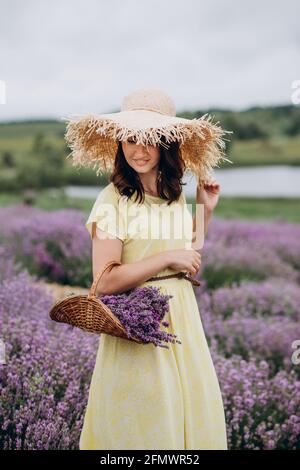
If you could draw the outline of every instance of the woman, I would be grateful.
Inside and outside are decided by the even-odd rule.
[[[182,344],[169,343],[169,349],[156,347],[152,344],[140,344],[101,333],[95,365],[91,381],[79,446],[81,450],[136,450],[227,449],[225,417],[220,387],[205,336],[192,283],[184,278],[148,279],[186,271],[191,277],[199,272],[201,257],[194,243],[199,231],[207,232],[209,220],[219,198],[219,185],[214,181],[198,185],[196,202],[204,206],[204,226],[197,226],[187,206],[181,180],[186,167],[178,140],[173,140],[167,150],[166,139],[162,136],[159,145],[141,145],[137,135],[119,141],[110,182],[98,195],[86,224],[92,238],[93,270],[94,277],[109,260],[117,260],[122,264],[105,271],[97,286],[98,294],[120,293],[135,287],[159,286],[162,293],[171,295],[169,311],[165,319],[169,324],[170,331],[178,336]],[[149,228],[149,219],[155,226],[160,223],[165,237],[153,235]],[[175,230],[181,222],[182,226],[181,236],[175,238]]]

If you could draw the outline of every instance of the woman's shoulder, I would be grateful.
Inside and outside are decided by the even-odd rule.
[[[110,183],[103,187],[98,194],[96,200],[98,202],[117,202],[121,196],[118,190],[112,181]]]
[[[126,229],[121,213],[121,218],[116,215],[121,212],[119,203],[120,197],[117,189],[113,183],[111,182],[101,189],[97,196],[87,220],[85,224],[92,238],[94,234],[93,229],[93,223],[96,223],[97,227],[112,234],[124,241],[126,237]]]

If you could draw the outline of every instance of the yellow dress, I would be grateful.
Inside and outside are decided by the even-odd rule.
[[[170,279],[145,282],[139,286],[159,286],[162,293],[174,295],[169,301],[169,311],[164,320],[169,321],[169,327],[161,328],[178,335],[181,344],[168,342],[169,349],[156,347],[152,344],[140,344],[101,333],[94,369],[91,380],[87,405],[79,445],[80,450],[197,450],[206,449],[227,450],[227,441],[224,408],[218,380],[204,332],[193,286],[187,279]],[[168,208],[165,200],[146,194],[141,213],[136,212],[137,202],[120,195],[114,185],[110,183],[100,191],[86,223],[87,230],[92,234],[92,222],[96,222],[98,227],[123,240],[122,263],[130,263],[169,249],[187,248],[191,243],[192,218],[183,192],[178,202],[173,202]],[[162,230],[169,229],[172,236],[142,238],[141,233],[150,233],[145,221],[151,207],[162,222]],[[181,207],[185,226],[184,237],[171,232],[178,223],[178,215],[172,218],[171,206]],[[117,210],[118,217],[114,219],[112,211],[104,216],[101,211],[106,203]],[[159,276],[176,272],[169,268],[155,274]],[[133,222],[134,217],[139,223]]]

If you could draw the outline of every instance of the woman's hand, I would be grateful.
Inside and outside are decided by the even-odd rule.
[[[193,249],[176,249],[174,250],[169,250],[165,252],[167,257],[167,266],[171,269],[178,271],[187,271],[191,275],[195,275],[199,271],[201,263],[201,254],[197,251]]]
[[[215,208],[218,202],[220,193],[220,184],[218,184],[216,180],[214,180],[208,183],[203,183],[198,182],[197,189],[197,194],[196,201],[200,204],[204,204],[205,210],[212,212]]]

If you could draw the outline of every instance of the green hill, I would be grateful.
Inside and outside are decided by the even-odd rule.
[[[92,169],[74,168],[66,157],[70,152],[64,141],[65,122],[53,120],[42,120],[0,122],[0,186],[2,191],[16,191],[28,187],[42,188],[72,184],[84,185],[105,184],[105,177],[97,178]],[[300,165],[300,107],[289,105],[268,107],[253,107],[247,110],[237,111],[218,109],[213,109],[180,112],[178,116],[189,118],[198,118],[207,113],[212,114],[214,122],[219,122],[224,129],[233,131],[227,144],[226,153],[235,164],[224,163],[221,168],[229,168],[241,166],[285,164],[294,165]]]

